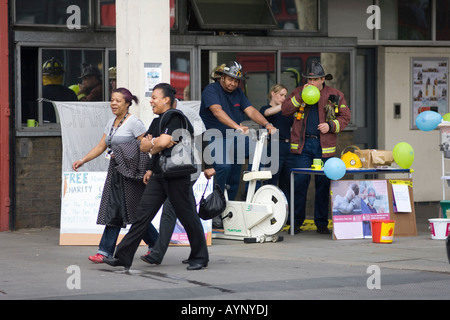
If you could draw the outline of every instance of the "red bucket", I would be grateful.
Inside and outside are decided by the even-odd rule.
[[[374,243],[392,243],[394,235],[395,220],[373,220],[371,221],[372,235],[372,239]]]

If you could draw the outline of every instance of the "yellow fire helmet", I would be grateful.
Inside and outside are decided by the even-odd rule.
[[[354,153],[349,151],[345,152],[347,148],[353,147],[355,149],[360,149],[356,146],[349,146],[345,148],[344,149],[341,154],[341,159],[345,164],[347,169],[357,168],[361,168],[362,166],[362,164],[360,158]]]

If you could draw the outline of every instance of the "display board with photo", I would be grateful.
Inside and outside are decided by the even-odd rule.
[[[340,180],[336,181],[331,181],[331,199],[333,222],[333,230],[335,239],[363,239],[372,237],[370,222],[372,220],[389,219],[390,215],[389,198],[386,180]]]

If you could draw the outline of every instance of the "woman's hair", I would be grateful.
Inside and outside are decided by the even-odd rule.
[[[272,92],[277,93],[281,91],[282,89],[286,89],[287,92],[287,88],[282,84],[276,83],[278,84],[274,84],[271,88],[268,94],[268,96],[269,102],[272,98]]]
[[[161,89],[163,92],[163,97],[169,97],[170,101],[170,107],[173,108],[174,104],[176,91],[170,84],[166,83],[158,83],[153,89],[153,90],[157,89]]]
[[[125,100],[125,101],[129,103],[129,107],[130,105],[131,107],[133,99],[138,105],[139,101],[138,98],[134,95],[127,89],[123,87],[119,87],[121,88],[114,89],[112,92],[112,93],[117,92],[122,94]]]

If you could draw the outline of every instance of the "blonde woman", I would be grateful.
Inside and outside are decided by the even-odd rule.
[[[278,129],[278,136],[270,136],[267,156],[271,157],[270,151],[273,143],[279,143],[279,157],[278,166],[275,168],[271,168],[272,174],[272,178],[266,181],[266,184],[271,184],[276,185],[284,192],[289,204],[290,188],[290,170],[294,165],[293,160],[293,155],[290,151],[290,132],[293,121],[293,116],[283,116],[281,113],[281,104],[285,101],[287,93],[287,88],[281,84],[276,84],[271,87],[268,95],[269,103],[268,105],[261,107],[260,111],[269,122]],[[270,163],[266,165],[272,167]]]

